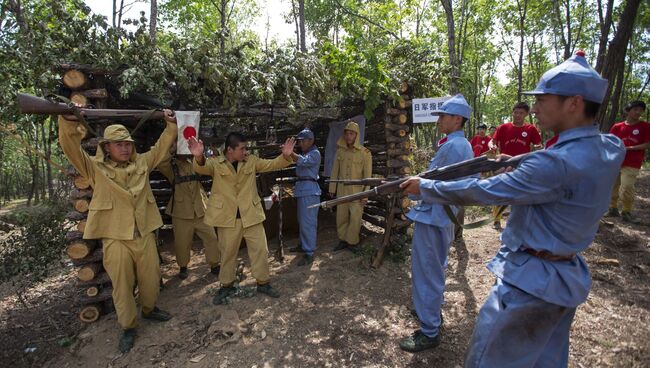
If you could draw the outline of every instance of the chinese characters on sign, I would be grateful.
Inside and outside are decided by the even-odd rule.
[[[431,114],[431,112],[439,109],[445,101],[451,98],[451,96],[445,96],[447,97],[431,98],[413,99],[412,106],[413,124],[435,122],[438,120],[438,117]]]

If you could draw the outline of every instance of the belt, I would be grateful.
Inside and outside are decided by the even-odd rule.
[[[544,260],[551,261],[570,261],[576,258],[576,253],[569,255],[555,255],[548,251],[544,250],[538,251],[531,248],[524,248],[523,251],[531,255]]]
[[[193,174],[193,175],[180,176],[176,176],[174,179],[174,185],[182,184],[182,183],[194,181],[201,181],[201,175],[197,174]]]

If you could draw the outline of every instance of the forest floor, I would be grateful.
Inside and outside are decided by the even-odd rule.
[[[9,283],[0,286],[0,366],[91,367],[339,367],[343,366],[402,367],[461,367],[478,311],[495,279],[484,266],[499,248],[498,233],[489,226],[465,232],[464,241],[455,242],[451,249],[443,313],[445,322],[442,343],[437,349],[417,354],[402,352],[397,341],[419,327],[410,312],[410,263],[387,261],[377,271],[368,267],[370,250],[358,256],[346,251],[332,253],[337,242],[332,217],[328,212],[320,223],[316,260],[311,267],[297,267],[298,257],[290,253],[283,264],[272,261],[272,282],[282,293],[281,299],[271,299],[251,292],[227,305],[215,306],[210,303],[218,285],[206,266],[198,243],[190,268],[190,277],[183,281],[175,277],[177,270],[167,242],[163,255],[165,287],[159,298],[159,306],[173,314],[173,319],[165,324],[142,321],[134,348],[129,354],[121,355],[116,347],[120,333],[113,313],[88,326],[80,324],[73,306],[76,291],[72,267],[66,264],[58,274],[28,291],[21,303]],[[584,253],[593,276],[593,286],[588,301],[578,308],[571,332],[570,367],[649,367],[650,360],[650,171],[643,171],[638,182],[637,214],[645,223],[634,227],[612,218],[603,222],[593,245]],[[363,242],[369,249],[379,242],[380,236],[369,236]],[[294,236],[284,243],[289,247],[298,243]],[[252,286],[254,282],[249,276],[241,286]],[[271,254],[276,243],[270,240]],[[243,249],[239,256],[248,259]]]

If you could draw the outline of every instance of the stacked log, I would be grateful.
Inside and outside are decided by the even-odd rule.
[[[410,136],[412,130],[410,114],[411,98],[409,94],[409,87],[406,82],[402,82],[399,88],[400,96],[385,102],[383,114],[380,118],[378,123],[383,129],[386,143],[382,151],[381,147],[372,147],[378,155],[373,160],[373,172],[383,173],[385,178],[393,178],[412,174],[410,158],[412,154]],[[405,213],[408,209],[411,201],[400,192],[383,198],[374,198],[364,210],[363,219],[377,226],[383,227],[385,231],[382,241],[372,259],[371,266],[375,268],[380,266],[386,253],[398,246],[402,248],[404,235],[411,222],[406,218]]]
[[[72,208],[67,215],[67,219],[74,223],[73,229],[66,234],[66,253],[76,268],[79,288],[79,303],[81,307],[78,318],[85,322],[95,322],[102,315],[113,311],[110,280],[103,267],[103,253],[100,240],[94,239],[84,239],[84,234],[86,227],[86,220],[93,194],[93,189],[88,179],[80,175],[72,166],[66,172],[73,182],[73,187],[69,196]],[[64,71],[62,81],[64,86],[71,90],[69,99],[77,105],[85,107],[91,105],[102,108],[106,107],[107,91],[102,85],[103,76],[90,76],[83,70],[71,68]],[[95,153],[99,141],[97,137],[86,137],[82,142],[82,146],[90,155]]]

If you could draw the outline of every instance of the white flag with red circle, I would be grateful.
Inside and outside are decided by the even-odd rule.
[[[198,135],[200,122],[200,111],[175,111],[178,126],[177,149],[177,154],[186,155],[191,154],[188,147],[187,141],[192,137],[199,139]]]

